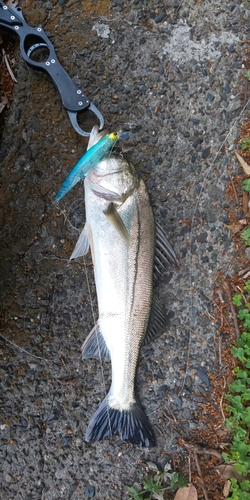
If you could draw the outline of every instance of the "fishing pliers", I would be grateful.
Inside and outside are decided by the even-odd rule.
[[[61,65],[56,55],[54,47],[41,26],[36,27],[32,27],[27,24],[23,16],[21,7],[10,8],[0,0],[0,26],[11,30],[19,35],[20,41],[20,50],[23,58],[30,67],[36,70],[47,72],[52,79],[61,97],[62,103],[68,114],[72,125],[78,134],[89,137],[90,133],[82,130],[78,123],[77,118],[78,113],[87,110],[89,110],[95,114],[99,120],[99,129],[103,129],[104,121],[103,116],[93,103],[88,99],[84,93],[75,83]],[[46,53],[45,61],[37,62],[30,57],[34,52],[42,48]]]

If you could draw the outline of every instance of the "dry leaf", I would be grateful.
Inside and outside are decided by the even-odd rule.
[[[236,222],[232,222],[234,223],[227,225],[226,223],[225,226],[226,227],[232,232],[232,236],[233,236],[238,233],[238,232],[242,230],[242,226],[245,225],[247,225],[247,220],[245,219],[241,219],[243,220]]]
[[[235,151],[235,153],[246,175],[250,176],[250,167],[245,160],[241,157],[237,151]]]
[[[243,210],[245,215],[249,215],[249,193],[245,191],[243,191]]]
[[[223,494],[226,499],[229,496],[231,484],[231,481],[228,479],[225,483],[223,490]]]
[[[238,481],[241,481],[245,479],[248,479],[248,475],[247,477],[242,475],[239,473],[237,471],[234,466],[235,465],[228,464],[226,465],[220,465],[216,467],[216,469],[219,473],[220,475],[226,479],[234,478]]]
[[[190,484],[186,487],[179,488],[174,498],[174,500],[198,500],[198,496],[197,491],[195,487],[192,483],[188,483]]]
[[[0,113],[2,112],[6,105],[7,107],[9,103],[9,102],[7,97],[5,93],[6,92],[1,92],[0,95]]]

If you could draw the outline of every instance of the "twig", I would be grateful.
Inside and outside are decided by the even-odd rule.
[[[189,452],[188,460],[189,474],[189,483],[193,482],[192,481],[192,477],[191,466],[191,456]]]
[[[244,213],[246,216],[249,215],[249,193],[248,193],[245,191],[243,191],[243,209]]]
[[[223,421],[224,424],[225,422],[225,417],[222,404],[224,396],[224,390],[226,386],[226,381],[224,376],[223,379],[224,383],[223,388],[223,393],[220,399],[220,404],[219,402],[220,410],[222,415]]]
[[[234,306],[232,302],[231,292],[229,286],[227,282],[225,281],[223,285],[223,287],[228,297],[231,313],[232,313],[235,330],[236,336],[238,340],[240,337],[240,332],[239,330],[237,318]]]
[[[46,358],[40,357],[42,356],[37,356],[30,353],[24,349],[17,345],[13,342],[8,339],[1,334],[0,333],[0,337],[4,339],[6,342],[11,344],[16,348],[24,352],[30,356],[32,356],[34,358],[43,360],[47,362]]]
[[[71,384],[77,381],[77,379],[75,378],[67,380],[57,379],[59,378],[55,379],[58,383],[64,386],[70,385]]]
[[[239,271],[238,274],[241,276],[245,274],[246,272],[250,272],[250,268],[248,267],[249,268],[245,268]]]
[[[201,454],[207,454],[215,456],[221,460],[223,458],[221,454],[221,453],[216,450],[209,448],[204,448],[198,445],[195,445],[187,443],[184,441],[182,441],[184,446],[191,452]]]
[[[198,473],[200,478],[201,484],[203,491],[205,499],[205,500],[209,500],[207,492],[204,481],[199,462],[197,453],[195,451],[194,456],[196,465]]]
[[[228,175],[230,179],[232,186],[235,198],[237,204],[239,204],[239,202],[235,186],[233,180],[233,179],[229,170],[229,166],[227,170],[228,171]]]
[[[164,411],[163,409],[162,412],[163,417],[171,421],[172,422],[176,423],[176,420],[175,420],[170,417],[169,418],[169,414],[168,416]]]
[[[222,357],[221,353],[222,343],[222,339],[220,334],[218,338],[219,355],[219,364],[221,367],[222,363]]]
[[[226,302],[224,300],[222,294],[222,293],[220,289],[218,289],[216,290],[222,304]]]
[[[7,56],[5,51],[3,47],[2,49],[2,52],[3,58],[5,62],[7,68],[11,78],[13,82],[18,83],[11,68],[8,60],[8,56]]]

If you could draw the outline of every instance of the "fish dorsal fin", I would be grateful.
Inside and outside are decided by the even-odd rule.
[[[153,297],[152,305],[147,331],[143,341],[143,345],[145,345],[161,335],[165,330],[168,325],[168,320],[164,311],[160,303],[157,299],[156,297]]]
[[[103,360],[110,361],[110,354],[100,329],[98,321],[87,337],[82,347],[82,359],[97,358]]]
[[[167,265],[171,264],[179,267],[180,263],[166,235],[158,222],[155,223],[156,232],[155,255],[154,274],[156,278],[162,274],[162,270],[166,268]]]
[[[70,260],[86,255],[89,249],[89,240],[87,232],[88,232],[87,224],[86,223],[78,239],[75,247],[70,258]]]
[[[115,228],[117,231],[127,244],[130,244],[130,237],[126,227],[117,210],[116,209],[115,205],[111,202],[108,206],[106,210],[103,211],[104,214]]]
[[[107,135],[107,131],[103,130],[99,132],[99,128],[96,124],[92,129],[89,137],[89,141],[88,143],[87,150],[91,148],[93,146],[106,135]]]

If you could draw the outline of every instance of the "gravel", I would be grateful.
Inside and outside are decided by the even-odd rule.
[[[137,384],[141,401],[157,434],[157,448],[141,449],[122,442],[118,436],[97,443],[85,444],[84,437],[88,422],[107,391],[110,381],[110,365],[92,360],[81,362],[80,349],[96,318],[97,308],[91,260],[89,255],[84,266],[81,262],[68,262],[84,220],[84,203],[81,185],[77,185],[56,208],[54,198],[66,175],[85,150],[87,142],[74,131],[61,104],[60,98],[47,75],[32,71],[22,60],[16,42],[15,59],[17,80],[1,144],[1,285],[2,334],[9,342],[0,337],[1,358],[1,500],[45,500],[95,498],[99,500],[126,498],[126,485],[141,480],[145,461],[159,461],[174,452],[183,453],[178,443],[179,436],[188,437],[191,431],[197,430],[197,417],[202,411],[201,395],[211,399],[210,375],[216,371],[216,323],[211,320],[213,289],[219,270],[226,278],[238,268],[233,259],[233,247],[225,224],[228,220],[227,209],[228,166],[233,177],[237,169],[234,149],[239,127],[250,106],[244,112],[240,94],[245,73],[244,62],[249,34],[249,13],[246,2],[222,0],[211,3],[188,0],[181,4],[173,1],[151,4],[142,0],[94,2],[66,1],[21,1],[25,18],[32,26],[41,23],[53,42],[59,59],[70,75],[102,112],[109,130],[131,130],[131,137],[126,144],[127,156],[136,166],[147,184],[156,218],[167,233],[181,262],[180,270],[167,269],[156,289],[157,295],[168,311],[169,325],[164,335],[142,349],[138,370]],[[90,130],[94,120],[85,113],[80,124]],[[164,417],[163,411],[170,408],[176,421]]]

